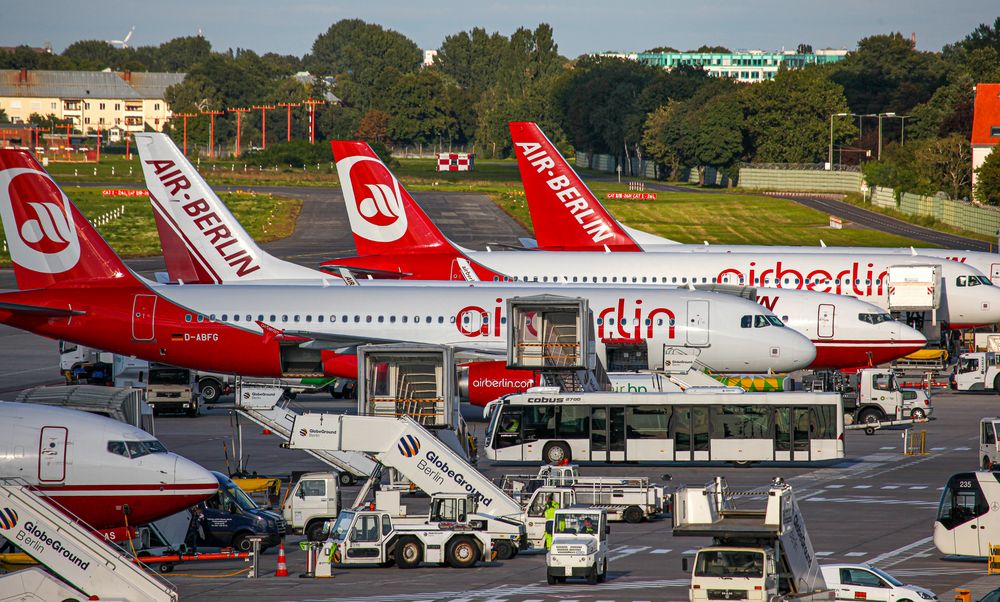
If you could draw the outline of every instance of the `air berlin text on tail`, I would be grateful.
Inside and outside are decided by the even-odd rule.
[[[228,264],[236,269],[236,276],[242,277],[260,269],[253,256],[245,249],[219,216],[212,209],[204,198],[192,199],[190,193],[182,191],[191,190],[191,181],[172,160],[149,160],[145,162],[152,166],[158,178],[171,197],[184,197],[169,199],[173,202],[180,202],[185,213],[208,240],[209,244],[221,255]]]

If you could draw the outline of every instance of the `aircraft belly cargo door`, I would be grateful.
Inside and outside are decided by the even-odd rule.
[[[831,304],[820,304],[818,307],[818,312],[817,333],[819,338],[830,338],[834,336],[835,314],[835,306]]]
[[[154,324],[155,308],[157,299],[157,295],[150,295],[140,294],[134,296],[133,308],[132,331],[133,339],[139,341],[151,341],[154,337]]]
[[[49,483],[59,483],[65,480],[66,460],[66,451],[68,432],[65,427],[46,426],[42,428],[39,441],[39,453],[38,476],[40,482]]]
[[[687,344],[690,346],[696,346],[701,347],[709,345],[709,302],[706,300],[692,300],[687,302]]]

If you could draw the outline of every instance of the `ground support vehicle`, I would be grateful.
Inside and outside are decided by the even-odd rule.
[[[192,417],[198,414],[200,405],[198,397],[194,394],[195,388],[194,373],[190,370],[162,364],[150,363],[148,369],[148,379],[146,385],[146,401],[153,410],[154,414],[165,412],[183,413]]]
[[[219,490],[214,496],[198,505],[191,532],[197,547],[215,547],[222,548],[231,547],[238,552],[247,552],[252,549],[251,536],[262,536],[261,551],[278,544],[285,535],[287,527],[284,519],[278,514],[262,509],[228,477],[221,473],[213,472],[219,483]]]
[[[516,548],[542,548],[545,540],[545,510],[550,500],[564,508],[576,505],[575,493],[569,488],[540,487],[525,500],[525,507],[466,461],[462,456],[407,415],[398,418],[325,414],[316,413],[297,416],[291,430],[290,447],[294,449],[361,452],[371,455],[380,464],[397,472],[433,498],[449,496],[470,496],[475,505],[467,515],[468,524],[477,524],[482,531],[490,534],[498,546],[503,542],[517,543]],[[498,550],[499,557],[507,552]]]
[[[961,354],[950,379],[950,385],[953,390],[964,391],[989,391],[1000,392],[1000,354],[993,352],[974,352]]]
[[[823,565],[821,569],[827,586],[836,591],[836,599],[847,601],[864,600],[894,602],[929,600],[934,601],[939,600],[934,592],[918,586],[905,584],[884,571],[868,564],[837,564],[835,565]]]
[[[980,429],[979,452],[980,462],[979,467],[985,470],[991,470],[995,464],[1000,463],[1000,441],[998,441],[998,432],[1000,432],[1000,417],[983,417],[980,422]]]
[[[580,476],[578,466],[570,464],[541,466],[536,475],[506,475],[500,485],[515,498],[526,497],[542,486],[555,487],[568,487],[574,491],[577,504],[583,504],[606,510],[609,519],[634,523],[662,514],[669,508],[669,500],[663,486],[650,483],[648,478],[640,477],[632,478]]]
[[[694,559],[689,597],[690,601],[727,600],[769,601],[774,599],[819,600],[833,600],[833,592],[827,588],[791,487],[779,478],[765,488],[738,491],[730,489],[721,477],[703,488],[683,487],[674,492],[673,535],[681,536],[712,537],[712,545],[699,549]],[[683,558],[686,571],[688,558]],[[763,498],[764,508],[759,507]]]
[[[934,374],[942,372],[947,369],[948,359],[948,352],[944,349],[922,349],[896,360],[891,363],[891,367],[896,373],[915,372],[922,372],[926,374]]]
[[[605,581],[608,573],[608,535],[610,531],[607,522],[607,513],[602,509],[556,509],[552,523],[552,544],[546,556],[547,580],[549,585],[563,582],[570,577],[583,577],[590,585]]]
[[[445,564],[455,568],[470,568],[481,560],[492,561],[492,542],[489,535],[462,525],[444,526],[397,526],[388,513],[374,510],[370,511],[341,511],[320,554],[316,576],[328,576],[331,564],[344,565],[377,564],[385,567],[395,564],[402,569],[415,568],[423,562]]]
[[[338,475],[331,472],[313,472],[302,475],[293,486],[283,502],[281,510],[288,527],[293,533],[305,535],[311,541],[321,541],[327,521],[335,519],[338,515],[341,507],[341,493]]]
[[[67,385],[83,384],[102,385],[112,384],[114,380],[113,367],[113,354],[65,341],[59,341],[60,361],[60,370],[66,380]]]
[[[880,368],[866,368],[853,373],[831,372],[818,372],[804,377],[803,383],[806,390],[839,392],[842,396],[845,416],[850,416],[851,422],[872,424],[892,420],[921,419],[929,417],[933,411],[930,397],[926,391],[915,389],[904,389],[899,386],[896,376],[891,370]]]
[[[203,403],[216,403],[224,395],[235,391],[237,377],[225,374],[198,371],[196,376],[200,398]],[[292,398],[301,393],[313,393],[326,390],[336,379],[324,377],[317,378],[286,378],[269,380],[263,379],[252,379],[263,384],[272,384],[282,388],[286,396]]]
[[[995,545],[1000,539],[1000,472],[979,470],[957,473],[949,478],[943,491],[933,532],[934,544],[942,554],[972,557],[988,557],[991,544]]]
[[[43,495],[18,478],[0,478],[0,528],[5,538],[16,543],[22,550],[52,572],[47,574],[36,568],[0,576],[0,591],[5,595],[28,594],[27,599],[38,599],[29,594],[40,593],[50,600],[81,599],[121,600],[131,602],[176,602],[178,595],[172,586],[141,565],[135,564],[131,556],[99,537],[93,529],[66,511],[57,509],[59,503],[43,499]]]

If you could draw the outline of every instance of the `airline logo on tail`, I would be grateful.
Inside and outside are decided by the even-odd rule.
[[[349,156],[337,162],[337,167],[345,197],[345,203],[353,229],[355,234],[371,241],[388,243],[399,239],[407,232],[407,218],[403,204],[401,191],[399,182],[378,159],[364,156]],[[370,181],[381,182],[376,184],[355,184],[355,171],[361,171],[366,173],[358,173],[356,178],[359,182]]]
[[[70,201],[45,172],[27,168],[11,168],[0,172],[0,213],[6,232],[12,260],[20,266],[39,273],[56,274],[68,271],[77,265],[80,258],[81,248],[72,216]]]

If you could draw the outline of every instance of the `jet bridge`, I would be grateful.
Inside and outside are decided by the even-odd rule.
[[[134,602],[176,602],[179,598],[173,586],[118,549],[94,534],[94,530],[64,509],[60,510],[42,494],[18,478],[0,478],[0,535],[13,543],[72,587],[91,599],[113,599]],[[37,583],[31,583],[32,591],[16,592],[12,588],[23,587],[29,584],[15,573],[0,577],[0,590],[6,594],[24,593],[29,601],[34,592],[46,591]],[[58,588],[58,584],[50,584],[49,591]]]

